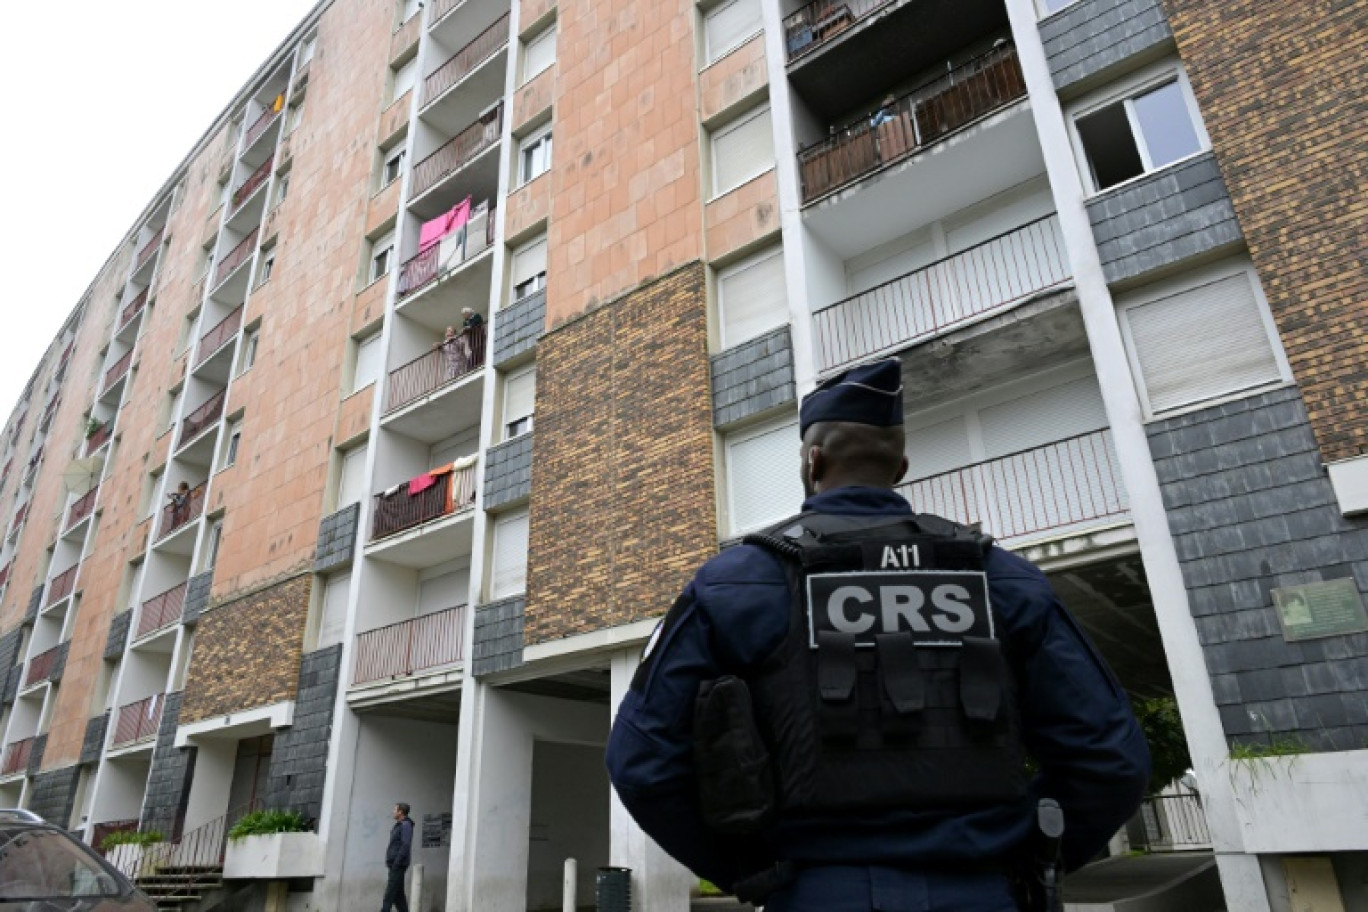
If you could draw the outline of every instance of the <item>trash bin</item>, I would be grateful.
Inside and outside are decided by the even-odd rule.
[[[597,912],[631,912],[631,869],[620,867],[599,867],[596,874],[596,886]]]

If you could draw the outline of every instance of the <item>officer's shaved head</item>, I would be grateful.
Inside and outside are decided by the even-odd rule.
[[[907,466],[903,425],[881,426],[860,423],[831,421],[812,424],[802,436],[802,473],[805,490],[810,495],[818,491],[849,485],[892,488],[905,474]]]

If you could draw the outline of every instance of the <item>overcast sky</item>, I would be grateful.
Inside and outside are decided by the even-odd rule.
[[[62,3],[8,2],[0,16],[0,76],[9,105],[5,111],[0,160],[6,180],[0,241],[8,287],[0,307],[0,427],[6,421],[47,345],[141,211],[236,92],[315,4],[314,0],[66,0]]]

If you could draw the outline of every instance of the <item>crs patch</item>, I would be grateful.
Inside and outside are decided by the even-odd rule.
[[[857,647],[873,647],[879,634],[908,632],[918,646],[960,646],[966,637],[995,639],[986,573],[963,571],[902,571],[864,571],[810,574],[805,581],[810,648],[817,648],[817,633],[826,632],[855,635]]]

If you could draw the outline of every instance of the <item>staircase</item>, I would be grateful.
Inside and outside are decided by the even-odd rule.
[[[200,902],[206,895],[223,888],[222,872],[223,868],[221,864],[214,865],[157,867],[154,874],[138,876],[135,881],[136,886],[150,897],[159,909],[179,910],[186,905]]]

